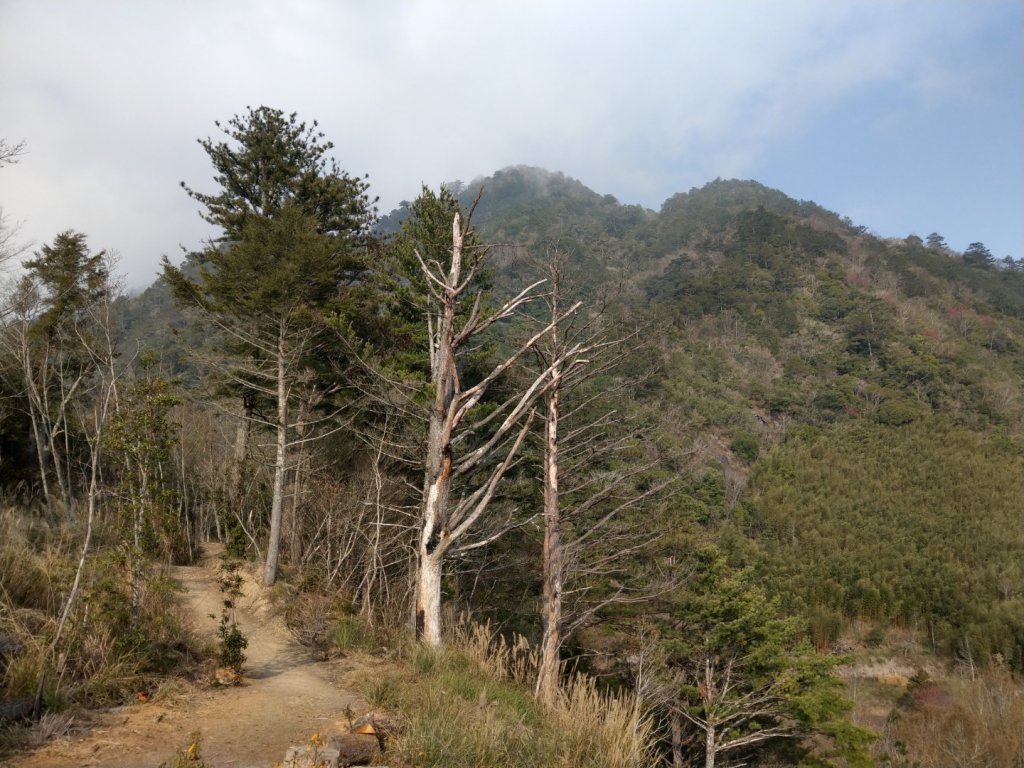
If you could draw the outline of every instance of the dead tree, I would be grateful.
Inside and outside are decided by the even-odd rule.
[[[636,585],[629,587],[610,578],[620,564],[649,544],[651,540],[632,525],[622,523],[623,514],[662,493],[670,481],[637,483],[654,466],[654,462],[637,459],[622,461],[641,436],[622,425],[622,413],[605,405],[610,390],[585,386],[610,372],[624,359],[628,342],[636,341],[637,333],[610,338],[601,327],[604,313],[601,304],[585,318],[580,312],[567,317],[559,315],[565,289],[565,255],[553,251],[540,266],[550,288],[543,298],[548,310],[549,330],[534,347],[540,370],[548,372],[549,382],[543,394],[543,507],[544,533],[542,557],[541,646],[535,695],[543,702],[553,704],[559,687],[561,648],[566,636],[593,619],[598,610],[611,604],[646,599],[651,591]],[[599,576],[613,583],[612,592],[593,596],[588,582]],[[621,379],[610,387],[624,393]],[[620,464],[614,470],[603,465]]]
[[[578,303],[557,317],[496,364],[478,383],[464,388],[459,364],[481,333],[497,322],[512,316],[521,306],[539,297],[535,291],[544,281],[535,282],[489,314],[483,311],[481,293],[470,296],[475,275],[486,251],[462,252],[472,213],[471,209],[463,227],[456,213],[452,227],[452,243],[449,265],[417,255],[433,307],[428,313],[431,382],[433,386],[433,401],[429,415],[419,533],[415,604],[416,635],[425,645],[441,645],[441,580],[446,556],[487,545],[508,529],[503,528],[475,538],[469,536],[491,502],[501,480],[514,463],[530,428],[536,401],[549,387],[553,368],[563,362],[562,356],[540,371],[524,387],[475,420],[475,408],[488,389],[559,322],[577,311]],[[459,497],[452,499],[452,481],[460,482]],[[465,315],[460,311],[467,302],[471,307]]]

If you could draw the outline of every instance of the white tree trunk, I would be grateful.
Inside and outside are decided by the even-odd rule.
[[[705,741],[706,743],[705,768],[714,768],[716,759],[716,754],[717,750],[715,726],[708,721],[706,728],[706,736]]]
[[[416,598],[416,633],[419,640],[427,646],[436,647],[441,646],[441,583],[443,558],[436,552],[427,555],[421,554],[419,561]]]
[[[501,531],[472,544],[456,544],[484,514],[499,482],[511,465],[527,433],[535,400],[543,394],[550,371],[542,371],[518,399],[511,398],[498,408],[504,419],[494,421],[493,433],[473,450],[453,460],[452,443],[474,429],[462,423],[490,385],[564,318],[557,318],[492,369],[491,373],[470,388],[462,388],[457,361],[460,352],[470,347],[474,337],[496,322],[512,315],[521,305],[538,297],[531,293],[541,281],[530,286],[490,315],[482,315],[478,293],[468,314],[456,329],[456,310],[480,262],[475,258],[465,277],[462,272],[463,233],[458,214],[453,220],[451,257],[447,271],[436,261],[427,262],[417,253],[431,296],[440,311],[428,316],[431,377],[435,397],[429,416],[419,537],[415,613],[416,635],[425,645],[441,645],[441,582],[444,557],[451,547],[474,548],[493,541]],[[504,456],[496,465],[485,470],[486,479],[471,490],[460,487],[460,498],[453,503],[449,497],[452,474],[466,478],[489,457]],[[517,432],[513,429],[525,419],[527,425]],[[484,417],[476,426],[486,423],[491,417]]]
[[[263,582],[264,586],[272,586],[276,580],[281,537],[285,473],[287,454],[287,402],[286,353],[283,327],[278,344],[277,367],[277,399],[276,448],[270,528]]]
[[[133,512],[133,534],[131,576],[132,576],[130,606],[131,625],[133,629],[137,628],[141,603],[142,585],[142,566],[143,554],[142,539],[145,513],[148,501],[148,471],[140,459],[139,473],[140,491],[132,500]]]
[[[450,449],[443,437],[443,418],[432,418],[428,440],[428,454],[425,475],[425,488],[418,553],[418,571],[415,612],[416,632],[417,639],[430,646],[439,646],[441,642],[441,584],[443,560],[447,544],[444,523],[448,502],[451,465]]]
[[[558,428],[559,408],[559,370],[557,366],[552,372],[553,383],[547,397],[547,413],[545,427],[544,473],[544,509],[545,531],[542,558],[542,623],[543,629],[536,692],[538,698],[547,705],[554,704],[559,686],[561,641],[563,556],[560,532]],[[558,345],[552,330],[554,346]]]

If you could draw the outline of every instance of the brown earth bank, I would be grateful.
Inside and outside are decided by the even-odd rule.
[[[205,680],[195,683],[174,681],[164,686],[149,702],[75,716],[66,735],[25,754],[0,759],[0,765],[24,768],[76,768],[83,765],[101,768],[140,768],[159,765],[188,744],[189,734],[196,730],[202,734],[201,755],[207,763],[218,768],[266,768],[283,759],[288,746],[307,744],[312,734],[333,735],[348,730],[348,715],[366,711],[366,702],[342,685],[345,675],[353,671],[350,660],[320,661],[294,639],[281,616],[269,607],[265,591],[251,574],[247,574],[236,610],[236,621],[249,642],[242,684],[218,689]],[[219,617],[223,599],[218,583],[219,546],[209,545],[199,565],[171,568],[171,576],[183,587],[184,610],[196,633],[214,640],[217,624],[210,614]]]

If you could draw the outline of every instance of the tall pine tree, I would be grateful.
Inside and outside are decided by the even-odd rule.
[[[199,140],[214,166],[220,191],[209,195],[182,184],[190,196],[204,205],[203,218],[222,229],[218,239],[195,258],[200,264],[196,278],[164,259],[163,272],[177,299],[220,329],[231,357],[221,371],[243,399],[230,496],[238,497],[250,423],[257,419],[255,405],[261,397],[274,403],[274,416],[265,422],[275,433],[274,483],[264,580],[268,586],[276,580],[282,522],[285,475],[296,429],[305,435],[307,414],[290,417],[290,406],[302,387],[316,386],[314,357],[325,343],[326,315],[346,314],[346,307],[363,291],[371,226],[377,214],[365,180],[346,175],[327,154],[333,147],[316,128],[278,110],[261,106],[220,126],[227,140]]]

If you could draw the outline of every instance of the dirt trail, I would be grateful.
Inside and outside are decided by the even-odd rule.
[[[203,733],[201,756],[215,768],[267,768],[283,758],[288,745],[305,743],[314,731],[329,735],[341,732],[347,706],[361,714],[366,703],[339,682],[350,666],[346,661],[320,662],[292,638],[281,617],[270,611],[254,578],[247,578],[243,587],[244,596],[237,601],[236,618],[249,643],[243,684],[219,689],[200,683],[163,700],[119,708],[90,716],[89,727],[77,735],[51,743],[10,764],[27,768],[77,768],[82,765],[103,768],[154,768],[187,744],[187,736],[196,729]],[[211,546],[198,566],[172,568],[171,575],[185,587],[184,605],[197,633],[214,638],[217,624],[209,614],[219,615],[223,600],[216,580],[219,551]]]

